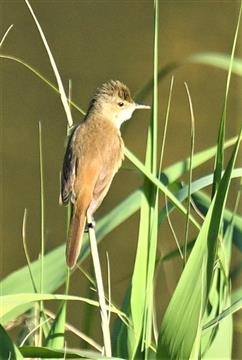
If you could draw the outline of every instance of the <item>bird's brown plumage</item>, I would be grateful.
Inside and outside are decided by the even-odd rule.
[[[64,204],[68,203],[70,198],[73,203],[73,213],[70,226],[66,252],[67,265],[71,268],[75,265],[80,252],[82,239],[86,221],[86,214],[88,209],[92,216],[107,193],[112,181],[113,177],[121,165],[123,157],[123,142],[118,128],[109,119],[105,118],[102,114],[98,114],[92,109],[87,115],[86,119],[76,128],[71,136],[67,149],[63,166],[62,189],[62,200]]]
[[[113,177],[120,167],[124,156],[124,147],[119,128],[122,122],[130,118],[133,112],[139,106],[133,102],[129,90],[127,86],[118,81],[111,81],[102,85],[97,91],[90,103],[87,114],[83,122],[73,130],[68,143],[64,159],[62,174],[61,189],[61,199],[63,204],[67,205],[71,199],[73,206],[73,211],[70,225],[66,251],[66,258],[67,264],[71,269],[75,265],[80,252],[83,234],[86,222],[87,211],[91,217],[100,205],[107,193],[111,184]]]

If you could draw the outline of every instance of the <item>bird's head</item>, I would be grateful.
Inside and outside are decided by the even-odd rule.
[[[89,109],[94,109],[98,112],[103,116],[110,119],[114,123],[117,128],[120,128],[121,124],[127,120],[130,119],[133,113],[137,109],[150,109],[150,106],[143,105],[135,103],[130,94],[130,91],[126,85],[117,80],[112,80],[103,84],[97,91],[94,97],[91,102]]]

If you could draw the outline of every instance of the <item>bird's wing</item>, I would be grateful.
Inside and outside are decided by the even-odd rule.
[[[75,127],[72,132],[68,140],[68,144],[67,145],[63,163],[61,178],[61,187],[60,200],[59,202],[64,205],[67,205],[69,202],[73,192],[73,186],[75,178],[76,170],[76,164],[77,160],[72,147],[76,129],[76,127]]]

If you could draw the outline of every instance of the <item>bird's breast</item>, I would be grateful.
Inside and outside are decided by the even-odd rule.
[[[101,168],[109,168],[112,172],[116,173],[120,167],[124,158],[124,144],[121,135],[120,131],[107,119],[95,117],[87,120],[83,123],[76,129],[76,133],[74,138],[73,147],[77,157],[81,163],[89,161],[98,158],[100,162]]]

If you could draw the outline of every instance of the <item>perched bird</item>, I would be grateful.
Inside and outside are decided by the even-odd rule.
[[[66,259],[67,265],[72,269],[75,265],[81,249],[82,239],[86,223],[87,214],[91,217],[102,202],[108,191],[114,176],[120,167],[124,156],[124,145],[120,131],[120,127],[123,122],[131,118],[133,112],[137,109],[146,109],[151,108],[148,106],[136,104],[131,97],[128,87],[119,81],[115,81],[111,80],[98,88],[89,105],[87,113],[84,119],[74,130],[71,135],[67,146],[63,164],[61,184],[61,200],[62,204],[67,205],[70,200],[73,205],[72,213],[66,249]]]

